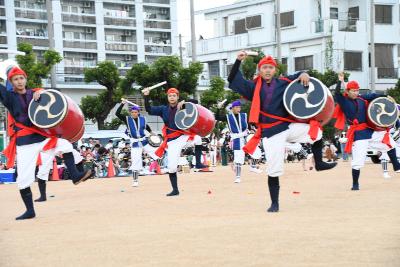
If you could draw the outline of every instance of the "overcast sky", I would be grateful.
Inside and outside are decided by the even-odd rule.
[[[178,33],[182,34],[183,46],[186,46],[185,43],[190,40],[190,0],[177,0],[178,28]],[[213,36],[213,25],[212,21],[205,21],[203,15],[197,15],[196,18],[196,38],[198,38],[200,34],[205,38],[209,38]],[[234,3],[236,0],[194,0],[194,5],[195,11],[200,10],[222,6]]]

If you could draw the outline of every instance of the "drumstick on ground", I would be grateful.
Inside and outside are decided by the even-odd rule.
[[[142,92],[143,93],[145,89],[149,90],[150,92],[153,88],[154,89],[163,85],[167,84],[167,81],[163,81],[163,82],[158,83],[150,87],[143,89]]]

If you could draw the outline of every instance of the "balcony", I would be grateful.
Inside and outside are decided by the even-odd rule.
[[[105,46],[106,50],[111,51],[122,51],[137,52],[137,45],[135,44],[119,43],[114,43],[106,42]]]
[[[29,43],[33,45],[33,46],[48,47],[49,47],[49,40],[46,38],[40,37],[24,36],[26,37],[17,36],[17,43]]]
[[[62,14],[62,20],[63,22],[72,23],[77,24],[75,23],[84,24],[96,24],[96,17],[94,16],[87,16],[71,14]]]
[[[158,29],[171,29],[171,23],[169,22],[151,21],[145,20],[144,22],[144,26],[145,28]]]
[[[135,10],[125,11],[126,10],[122,10],[106,9],[105,7],[104,12],[104,16],[106,17],[121,18],[134,19],[135,17]]]
[[[137,61],[138,60],[133,61],[129,61],[115,60],[106,60],[111,62],[118,68],[131,68]]]
[[[145,48],[145,52],[155,54],[171,54],[172,52],[172,48],[168,46],[147,46],[146,44]]]
[[[107,17],[104,17],[104,23],[105,27],[109,26],[113,26],[130,27],[136,27],[136,21],[133,19],[119,19]]]
[[[45,1],[41,2],[33,0],[27,0],[23,1],[14,1],[15,8],[25,9],[38,10],[46,11],[46,8]],[[3,2],[4,4],[4,1]]]
[[[70,48],[87,49],[97,49],[97,42],[95,41],[90,42],[86,40],[79,40],[81,41],[75,40],[64,40],[63,43],[64,48]]]
[[[398,69],[399,68],[377,68],[377,73],[378,79],[397,79],[399,78]]]
[[[197,42],[197,55],[201,55],[213,53],[218,53],[230,51],[236,51],[244,48],[245,47],[249,46],[249,38],[247,33],[236,35],[218,37],[209,39],[199,40]],[[188,56],[191,56],[191,46],[190,41],[187,45]]]
[[[47,20],[47,13],[44,11],[37,11],[23,10],[15,9],[15,15],[16,19],[30,19],[43,20]]]
[[[154,4],[163,4],[168,5],[170,4],[170,0],[143,0],[144,5],[145,4],[147,3]]]

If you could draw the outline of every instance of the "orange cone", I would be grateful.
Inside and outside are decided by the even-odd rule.
[[[112,158],[110,158],[108,166],[108,176],[107,176],[108,178],[113,177],[116,175],[115,172],[114,164],[113,163]]]
[[[51,181],[60,181],[60,177],[59,176],[57,164],[56,159],[54,159],[53,162],[53,171]]]

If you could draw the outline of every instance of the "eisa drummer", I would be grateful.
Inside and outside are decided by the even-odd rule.
[[[352,153],[352,161],[351,163],[353,184],[351,190],[359,190],[359,182],[360,170],[364,165],[368,147],[382,152],[386,152],[390,159],[396,172],[400,172],[400,164],[397,159],[396,155],[395,142],[388,131],[377,131],[370,128],[367,122],[367,112],[368,102],[384,95],[376,94],[367,94],[359,96],[360,85],[355,81],[349,81],[346,86],[346,90],[344,94],[341,93],[341,87],[344,82],[344,74],[340,72],[338,76],[339,80],[337,84],[335,92],[335,97],[338,104],[336,108],[334,116],[337,120],[335,124],[336,128],[343,130],[346,120],[350,127],[347,132],[347,141],[345,149],[345,153]]]
[[[195,145],[196,167],[197,169],[201,169],[207,167],[201,164],[202,142],[201,137],[178,129],[175,123],[175,115],[181,108],[184,102],[182,101],[178,103],[179,97],[179,91],[175,88],[171,88],[167,90],[168,105],[155,106],[151,106],[149,101],[150,101],[148,96],[150,91],[147,87],[142,91],[145,97],[145,108],[149,115],[153,115],[161,117],[164,123],[163,134],[164,140],[160,147],[156,151],[157,156],[162,157],[166,149],[168,149],[167,157],[169,176],[172,188],[172,191],[166,195],[169,196],[175,196],[179,195],[179,192],[177,180],[177,168],[180,155],[182,150],[188,143],[193,142]]]
[[[132,165],[131,168],[133,172],[133,179],[132,186],[136,188],[139,184],[138,177],[139,173],[143,168],[143,162],[142,158],[144,152],[148,154],[155,160],[158,158],[154,153],[155,152],[155,148],[149,145],[148,141],[145,134],[146,129],[149,133],[153,133],[149,125],[148,125],[145,117],[140,115],[140,106],[132,106],[130,109],[130,116],[126,117],[120,113],[126,103],[124,99],[116,112],[116,116],[122,121],[124,122],[127,127],[128,133],[130,137],[131,145],[131,151],[130,149]]]
[[[312,151],[314,155],[316,171],[331,169],[337,164],[335,163],[330,164],[322,161],[322,131],[317,125],[317,127],[304,123],[294,123],[289,120],[289,114],[286,109],[283,102],[283,95],[288,84],[293,80],[298,79],[304,86],[308,85],[310,78],[308,74],[299,72],[286,78],[275,78],[277,63],[271,56],[267,56],[260,60],[258,64],[259,75],[253,81],[245,80],[239,69],[242,60],[247,56],[246,52],[242,51],[237,54],[237,59],[233,66],[228,78],[230,88],[252,102],[249,119],[249,123],[255,123],[258,127],[257,131],[254,136],[244,148],[245,151],[252,153],[262,137],[262,139],[268,165],[267,169],[268,175],[268,183],[272,205],[267,211],[270,212],[279,212],[279,176],[283,175],[284,155],[286,142],[312,143]]]
[[[17,179],[17,183],[22,198],[27,210],[20,216],[15,219],[20,220],[36,217],[33,202],[32,194],[30,186],[35,181],[35,171],[37,159],[40,152],[46,155],[45,161],[42,156],[42,164],[46,166],[52,164],[55,155],[62,154],[67,168],[75,185],[87,180],[92,176],[92,171],[79,172],[76,168],[72,152],[74,147],[67,140],[48,135],[39,129],[34,127],[28,115],[28,107],[31,100],[38,100],[44,89],[34,90],[26,88],[27,76],[25,72],[18,67],[14,67],[8,74],[8,79],[11,83],[13,87],[13,91],[7,91],[6,87],[0,84],[0,100],[9,112],[9,123],[10,145],[3,151],[7,158],[7,167],[10,168],[14,166],[16,156],[18,174]]]

